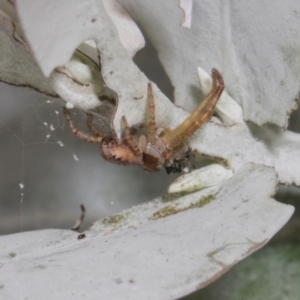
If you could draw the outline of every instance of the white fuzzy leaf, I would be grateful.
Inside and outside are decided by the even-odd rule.
[[[276,191],[277,180],[274,170],[263,166],[249,165],[242,168],[231,178],[221,186],[204,190],[172,201],[163,202],[161,198],[98,222],[86,233],[86,239],[77,240],[77,234],[71,231],[55,230],[47,230],[9,235],[0,237],[0,280],[1,286],[0,297],[10,299],[20,297],[34,299],[53,299],[54,293],[56,299],[76,298],[96,299],[100,295],[105,299],[175,299],[202,287],[215,280],[241,259],[263,246],[289,218],[293,212],[293,207],[279,203],[270,198]]]
[[[211,164],[211,165],[197,169],[190,173],[185,174],[177,178],[170,186],[168,190],[168,193],[188,192],[192,192],[196,190],[220,184],[225,181],[232,176],[232,170],[229,170],[218,164]]]
[[[181,26],[189,28],[191,27],[192,17],[192,8],[193,0],[180,0],[179,3],[179,7],[183,10],[184,14],[184,20],[181,25]]]
[[[129,124],[141,124],[144,120],[144,114],[140,112],[145,111],[146,86],[148,82],[147,78],[137,67],[132,60],[132,54],[133,48],[129,51],[125,48],[119,37],[119,33],[124,33],[124,30],[120,30],[121,19],[117,27],[115,27],[116,19],[121,14],[115,14],[111,8],[106,11],[105,6],[102,1],[83,1],[64,0],[63,2],[59,0],[52,1],[48,11],[44,9],[48,2],[37,0],[29,6],[26,1],[20,0],[16,0],[16,7],[25,33],[32,50],[37,61],[45,75],[49,75],[53,69],[68,62],[76,47],[86,40],[93,39],[96,41],[101,57],[101,72],[105,84],[118,95],[119,100],[118,111],[116,112],[114,124],[116,133],[120,136],[121,128],[120,119],[124,114],[128,115],[127,119]],[[68,101],[70,101],[72,97],[76,97],[76,90],[71,95],[69,86],[67,89],[55,82],[54,89]],[[91,94],[91,103],[89,104],[85,101],[82,109],[90,109],[97,106],[94,98]],[[165,125],[171,121],[165,118],[165,109],[162,107],[161,115],[157,119],[165,119]],[[130,26],[137,32],[136,25],[132,22],[126,22],[126,32]],[[136,107],[130,115],[126,114],[130,105]],[[141,35],[136,42],[136,50],[141,46]],[[159,96],[167,103],[167,98],[159,91]],[[73,104],[77,105],[83,102],[81,98]],[[113,18],[111,19],[108,13],[113,13]],[[32,23],[32,17],[33,15],[37,16]],[[46,43],[44,37],[47,36]],[[54,26],[47,26],[51,24]]]
[[[299,35],[300,21],[299,17],[300,9],[300,2],[296,0],[285,2],[278,0],[272,2],[259,0],[246,2],[214,1],[205,0],[193,2],[193,20],[191,29],[181,27],[182,17],[182,12],[174,1],[166,1],[120,0],[121,4],[129,11],[131,16],[142,26],[156,49],[163,65],[175,88],[175,102],[191,111],[196,105],[201,96],[195,67],[200,66],[208,72],[214,67],[218,69],[224,76],[226,86],[230,95],[241,104],[244,110],[245,119],[250,120],[260,125],[270,122],[283,128],[287,127],[289,114],[296,109],[298,96],[300,88],[300,42]]]
[[[63,6],[51,6],[51,15],[45,10],[41,10],[40,2],[33,8],[23,7],[24,1],[17,1],[25,32],[38,58],[44,48],[42,36],[50,33],[50,37],[64,42],[54,44],[49,57],[50,65],[43,65],[43,60],[39,61],[43,69],[52,68],[59,64],[58,53],[65,47],[65,53],[70,53],[74,40],[69,45],[68,40],[74,38],[79,44],[84,38],[91,37],[97,33],[102,38],[97,38],[96,42],[101,55],[101,76],[99,76],[98,81],[103,78],[105,84],[117,94],[119,100],[113,123],[116,132],[119,137],[122,130],[120,120],[124,114],[127,118],[129,125],[139,125],[144,123],[146,110],[146,88],[148,80],[144,74],[134,64],[128,52],[122,45],[119,38],[119,33],[111,19],[107,14],[102,2],[93,3],[97,16],[101,22],[95,27],[89,24],[89,30],[82,25],[90,21],[90,13],[84,14],[84,9],[79,21],[72,28],[72,24],[57,23],[57,26],[68,27],[70,31],[69,35],[64,31],[60,32],[58,28],[49,26],[45,29],[40,22],[45,23],[50,17],[57,18],[62,22],[70,22],[62,17],[61,10],[69,8],[68,15],[72,21],[83,6],[82,2],[72,2],[65,0]],[[222,124],[210,122],[197,132],[191,141],[192,148],[196,149],[201,153],[214,158],[216,157],[225,160],[230,167],[236,170],[242,165],[249,162],[264,164],[275,168],[278,173],[280,181],[289,184],[300,184],[300,171],[295,171],[294,165],[300,166],[298,151],[300,141],[298,135],[290,133],[284,133],[273,127],[258,128],[250,124],[250,128],[243,122],[241,109],[229,95],[224,93],[216,109],[224,122],[231,125]],[[178,125],[187,117],[188,113],[170,103],[166,97],[153,84],[153,91],[155,99],[156,113],[156,126],[161,127],[168,127],[173,128]],[[60,77],[57,84],[52,82],[55,91],[67,101],[72,101],[76,105],[84,109],[91,109],[101,104],[99,100],[99,94],[92,86],[90,90],[85,87],[80,91],[81,87],[76,86],[69,89],[63,89],[66,85]],[[198,69],[201,83],[204,93],[208,92],[209,82],[208,77],[203,70]],[[40,10],[39,17],[33,22],[30,13]],[[186,63],[185,60],[178,62],[172,64],[179,66]],[[78,35],[74,34],[81,28],[83,32]],[[174,74],[181,74],[178,69],[174,69]],[[35,28],[40,28],[37,34]],[[36,23],[34,27],[31,23]],[[62,87],[58,86],[62,82]]]
[[[120,39],[123,45],[129,52],[132,57],[134,56],[137,51],[144,47],[145,43],[144,37],[135,23],[123,8],[116,0],[104,0],[103,3],[105,8],[118,30]]]
[[[112,25],[107,26],[107,17],[102,1],[98,1],[88,0],[84,1],[60,0],[52,0],[50,6],[48,0],[37,0],[31,1],[31,5],[28,5],[27,1],[21,0],[15,0],[16,7],[22,26],[35,57],[45,75],[48,77],[55,67],[65,65],[71,57],[75,49],[83,42],[91,39],[105,41],[107,36],[116,32],[116,28],[111,29]],[[111,1],[106,0],[107,13],[112,14],[113,22],[118,23],[117,27],[121,33],[133,31],[136,34],[123,36],[123,46],[129,46],[128,52],[131,55],[143,46],[144,40],[137,27],[134,22],[130,21],[130,17],[121,13],[120,10],[117,12],[118,7]],[[34,16],[34,22],[32,22],[32,16]],[[112,34],[111,38],[115,38]],[[39,26],[37,30],[37,23]]]
[[[299,154],[300,144],[300,135],[289,131],[283,131],[279,128],[273,125],[258,126],[252,123],[245,123],[242,118],[242,112],[235,101],[224,91],[216,108],[216,111],[220,116],[224,123],[220,123],[215,119],[204,124],[202,128],[196,132],[190,140],[190,146],[203,155],[223,161],[229,168],[236,170],[246,163],[254,163],[274,167],[278,174],[279,182],[287,184],[293,184],[300,185],[300,158]],[[198,69],[201,84],[205,93],[208,93],[211,84],[208,79],[208,74],[201,69]]]
[[[0,14],[0,80],[11,84],[27,86],[31,87],[41,92],[51,95],[57,95],[50,86],[49,81],[42,73],[38,66],[36,64],[28,49],[28,45],[21,38],[16,30],[16,27],[9,18]]]
[[[168,197],[151,202],[98,222],[86,233],[87,238],[77,241],[75,233],[62,231],[45,231],[19,234],[0,238],[1,259],[0,284],[4,286],[0,291],[9,299],[21,294],[33,300],[53,296],[53,291],[64,299],[70,296],[97,298],[100,294],[107,299],[170,299],[177,298],[206,285],[228,270],[232,265],[263,245],[281,228],[293,212],[293,208],[270,199],[275,194],[277,181],[276,172],[271,168],[246,163],[251,162],[263,164],[276,168],[280,182],[300,184],[300,171],[294,172],[299,163],[297,151],[300,140],[297,135],[282,132],[272,127],[259,128],[243,122],[241,109],[228,94],[224,94],[216,110],[223,122],[208,122],[191,140],[191,147],[206,155],[226,160],[235,174],[224,183],[217,181],[213,187],[167,202]],[[32,0],[30,7],[25,0],[15,0],[25,35],[37,61],[46,76],[52,73],[50,79],[55,91],[68,101],[77,95],[78,99],[71,104],[87,109],[96,108],[101,91],[92,89],[95,78],[85,65],[69,63],[69,69],[59,68],[53,72],[54,68],[67,64],[77,47],[86,40],[93,39],[96,43],[101,59],[100,90],[104,84],[117,94],[118,103],[113,123],[116,134],[121,135],[120,118],[125,115],[130,125],[144,124],[146,108],[146,88],[149,80],[132,61],[132,55],[141,43],[141,39],[131,48],[126,48],[127,39],[122,39],[130,26],[139,32],[133,22],[122,23],[121,14],[115,14],[116,10],[109,10],[107,4],[114,2],[61,0]],[[249,115],[248,105],[260,113],[254,119],[259,123],[267,122],[275,107],[279,112],[275,119],[281,126],[285,125],[286,115],[295,105],[292,97],[299,87],[299,83],[292,82],[286,65],[276,64],[269,69],[264,67],[273,62],[272,51],[266,62],[252,62],[253,51],[247,56],[251,62],[245,67],[241,60],[241,51],[231,33],[230,22],[242,24],[243,11],[239,11],[230,18],[228,4],[207,1],[196,4],[193,12],[201,17],[194,18],[192,30],[180,27],[182,12],[174,2],[169,1],[139,2],[126,1],[126,5],[135,16],[139,13],[140,24],[149,24],[149,31],[145,28],[157,49],[176,89],[176,96],[189,108],[193,107],[198,94],[197,66],[203,66],[207,71],[216,66],[224,74],[227,92],[241,103]],[[190,114],[171,103],[153,83],[157,126],[174,128]],[[284,90],[289,101],[279,101],[261,89],[254,91],[258,84],[263,83],[264,88],[273,88],[282,71],[288,74],[283,88],[278,95]],[[75,86],[61,94],[63,81],[57,74],[63,74],[85,86],[89,97]],[[274,80],[268,85],[264,76],[255,69],[259,64],[262,70],[272,71]],[[209,84],[209,75],[199,72],[204,94]],[[264,101],[253,103],[256,93],[260,93]],[[39,288],[32,288],[32,282],[39,282]],[[98,62],[94,51],[92,61]],[[203,186],[201,179],[197,184]],[[82,105],[83,98],[88,100]],[[87,285],[90,290],[85,294]],[[296,69],[293,78],[298,74]],[[13,280],[6,275],[11,274]]]
[[[17,12],[28,42],[29,42],[34,55],[43,72],[46,76],[50,75],[54,68],[65,65],[71,57],[75,49],[83,42],[90,39],[98,33],[99,35],[98,25],[102,21],[98,18],[97,5],[92,1],[77,1],[76,5],[72,6],[69,0],[61,1],[52,1],[50,6],[47,1],[32,1],[30,6],[25,0],[20,0],[15,2]],[[34,22],[31,21],[34,15]]]

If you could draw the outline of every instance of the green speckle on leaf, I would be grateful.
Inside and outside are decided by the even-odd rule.
[[[154,220],[157,219],[165,217],[170,215],[175,214],[179,212],[177,208],[176,210],[176,207],[172,206],[167,206],[165,207],[164,207],[153,214],[153,215],[150,219]]]
[[[13,252],[10,252],[9,255],[10,257],[14,258],[17,254]]]
[[[212,201],[215,197],[215,195],[211,194],[213,195],[207,195],[202,197],[197,201],[191,204],[190,207],[190,208],[194,208],[198,207],[199,208],[204,206]]]
[[[195,208],[199,208],[204,206],[212,201],[215,197],[214,193],[210,195],[207,195],[202,197],[197,201],[192,203],[189,205],[185,207],[177,207],[174,205],[165,206],[154,213],[150,218],[151,220],[155,220],[161,218],[166,217],[170,215],[177,214],[177,213],[185,211],[189,209]]]
[[[117,214],[104,219],[103,222],[103,224],[108,225],[113,225],[117,224],[126,218],[123,215]]]

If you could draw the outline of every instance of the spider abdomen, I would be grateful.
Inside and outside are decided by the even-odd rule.
[[[110,139],[109,140],[105,140],[101,143],[100,147],[100,151],[104,159],[115,162],[116,163],[124,165],[131,164],[136,164],[140,165],[142,161],[142,155],[137,156],[128,145],[124,144],[125,143],[119,144],[115,141],[117,140]]]

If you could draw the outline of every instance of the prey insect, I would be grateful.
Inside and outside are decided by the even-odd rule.
[[[64,114],[73,133],[85,141],[99,144],[101,153],[104,158],[109,161],[124,165],[131,164],[139,165],[144,169],[148,171],[157,171],[164,167],[168,173],[179,173],[186,168],[191,152],[186,140],[202,125],[210,119],[213,113],[215,107],[224,89],[224,84],[222,76],[216,69],[212,69],[212,77],[213,81],[211,91],[188,118],[183,121],[179,126],[172,130],[168,128],[156,128],[155,115],[155,106],[151,83],[148,84],[148,108],[147,131],[146,135],[141,135],[138,137],[132,135],[125,116],[122,117],[123,132],[121,140],[118,140],[116,136],[108,136],[99,131],[93,123],[92,115],[87,113],[87,126],[91,133],[90,135],[76,128],[71,118],[70,112],[65,106],[63,109]]]

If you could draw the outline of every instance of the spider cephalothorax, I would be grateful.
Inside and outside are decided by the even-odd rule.
[[[147,135],[140,135],[138,138],[132,135],[125,116],[122,117],[122,124],[124,129],[121,141],[114,137],[103,135],[93,124],[91,114],[87,114],[87,125],[93,135],[87,134],[77,129],[74,125],[68,110],[64,107],[64,112],[72,132],[81,138],[89,142],[100,144],[100,151],[103,157],[108,160],[120,164],[134,164],[139,165],[147,171],[156,171],[164,167],[168,173],[177,173],[182,171],[187,165],[191,151],[186,142],[189,137],[203,124],[211,118],[214,109],[224,89],[224,84],[221,74],[214,68],[212,72],[213,83],[211,92],[207,96],[187,119],[177,127],[172,130],[168,128],[156,128],[155,119],[155,107],[151,83],[148,84],[148,108]]]

